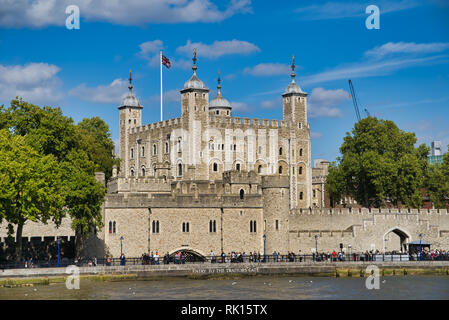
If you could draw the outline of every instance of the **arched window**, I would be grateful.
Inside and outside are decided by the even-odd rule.
[[[116,223],[114,220],[113,225],[113,232],[115,235],[116,231]]]
[[[303,200],[303,191],[302,193],[301,191],[299,196],[300,200]]]
[[[216,172],[218,171],[218,164],[217,163],[213,163],[213,171]]]
[[[153,155],[157,155],[157,145],[155,144],[153,144]]]
[[[209,223],[209,232],[212,233],[212,220],[210,220]]]
[[[240,171],[240,165],[238,162],[236,165],[236,170],[239,171]]]
[[[169,153],[169,145],[167,141],[165,144],[165,153]]]
[[[145,167],[142,167],[141,171],[141,175],[144,177],[146,173]]]
[[[213,223],[213,231],[215,234],[216,230],[216,220],[214,220]]]
[[[112,221],[110,221],[109,224],[109,233],[112,233]]]
[[[299,150],[299,156],[302,156],[303,154],[303,150],[301,147]]]
[[[258,173],[261,174],[262,172],[262,165],[259,165],[258,168]]]
[[[279,174],[282,174],[282,166],[279,166],[279,170],[278,168]]]
[[[144,157],[145,157],[145,148],[143,145],[141,148],[141,156]]]
[[[130,170],[130,174],[133,178],[134,176],[134,170],[132,167]]]
[[[244,190],[242,189],[240,189],[240,199],[244,199]]]
[[[156,221],[156,233],[159,233],[159,221]]]
[[[256,221],[253,221],[253,232],[256,233],[257,232],[256,225]]]
[[[251,219],[250,224],[250,233],[254,232],[253,231],[253,222]]]
[[[178,141],[178,152],[182,152],[182,147],[181,138],[179,138]]]
[[[182,165],[180,162],[178,165],[178,175],[179,177],[182,176],[183,172],[182,174]]]
[[[186,225],[186,231],[188,234],[189,230],[189,222],[187,222]]]
[[[186,232],[185,229],[186,231],[186,226],[184,225],[186,225],[184,221],[182,224],[182,232]]]
[[[301,176],[302,172],[302,167],[300,165],[299,169],[299,173]]]
[[[156,223],[154,220],[152,223],[152,232],[155,233],[156,231]]]
[[[135,158],[134,157],[134,149],[132,148],[131,147],[130,154],[131,159]]]
[[[283,150],[281,146],[279,149],[279,155],[282,155],[283,154]]]

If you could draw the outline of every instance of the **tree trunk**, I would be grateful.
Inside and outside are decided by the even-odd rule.
[[[75,255],[76,257],[81,256],[81,254],[83,250],[83,237],[82,228],[81,226],[77,226],[75,232]]]
[[[23,227],[23,223],[19,223],[17,226],[16,235],[16,245],[15,252],[16,262],[21,262],[22,258],[22,239]]]

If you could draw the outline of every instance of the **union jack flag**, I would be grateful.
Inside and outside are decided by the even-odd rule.
[[[162,56],[162,64],[168,68],[172,67],[171,66],[170,60],[166,57],[163,54]]]

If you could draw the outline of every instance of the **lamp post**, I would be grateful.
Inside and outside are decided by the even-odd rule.
[[[57,266],[58,267],[60,267],[60,238],[61,237],[57,236],[58,251]]]
[[[315,235],[315,256],[316,254],[315,261],[318,255],[317,244],[318,235]]]
[[[266,236],[264,233],[263,237],[264,243],[264,257],[263,262],[266,262]]]
[[[121,245],[121,257],[123,253],[123,248],[122,244],[123,238],[124,240],[123,236],[120,237]]]
[[[420,242],[420,253],[419,260],[422,261],[422,233],[419,234]]]

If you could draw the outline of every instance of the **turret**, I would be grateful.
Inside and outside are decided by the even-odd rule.
[[[292,59],[292,63],[291,67],[292,71],[291,76],[291,82],[283,95],[283,119],[287,121],[292,121],[296,125],[300,127],[307,125],[307,103],[306,101],[307,93],[303,92],[301,88],[296,84],[295,79],[296,76],[295,71],[295,61],[293,55]]]

